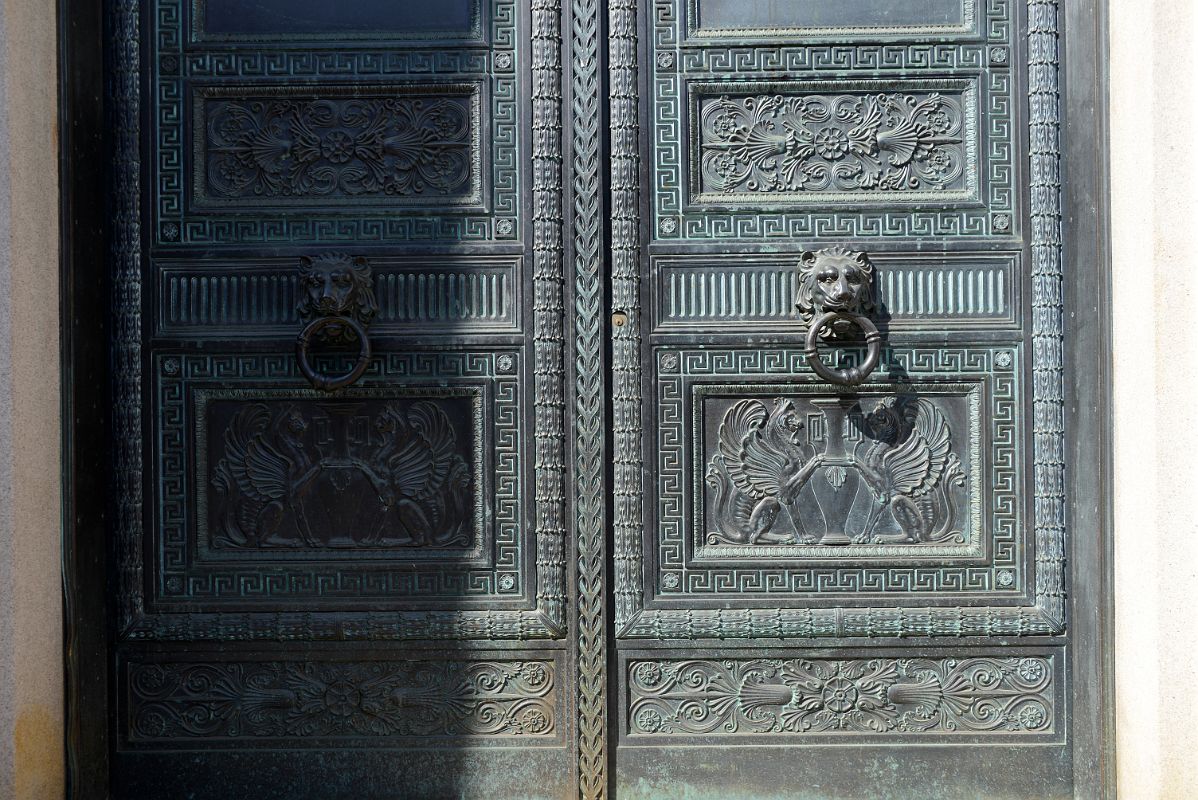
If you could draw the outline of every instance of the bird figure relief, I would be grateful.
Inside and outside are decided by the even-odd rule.
[[[862,541],[940,542],[952,539],[963,540],[961,532],[952,529],[956,514],[954,495],[950,487],[964,485],[966,476],[956,455],[951,452],[950,428],[942,412],[925,399],[892,398],[878,403],[864,419],[870,436],[858,443],[854,451],[855,462],[877,500],[863,532],[857,538]],[[874,533],[883,512],[888,508],[902,532],[898,535],[880,536]]]
[[[800,491],[824,459],[821,453],[805,457],[805,446],[799,441],[803,425],[792,401],[778,398],[769,410],[760,400],[739,400],[728,409],[720,425],[717,453],[713,456],[707,474],[707,481],[714,491],[714,519],[716,530],[707,534],[710,543],[736,543],[781,542],[791,538],[792,534],[774,531],[776,520],[785,511],[790,517],[801,540],[806,540],[800,518],[789,510]]]
[[[382,442],[374,457],[372,473],[378,476],[381,501],[408,539],[419,544],[434,542],[442,545],[456,543],[464,536],[468,509],[470,474],[465,461],[458,452],[454,427],[443,409],[434,403],[422,401],[411,405],[405,413],[395,406],[388,406],[375,423]]]
[[[264,405],[249,405],[238,413],[224,434],[224,454],[215,468],[212,481],[215,489],[232,500],[226,504],[219,538],[227,544],[238,546],[260,546],[279,543],[280,526],[288,509],[294,514],[300,535],[309,547],[316,544],[298,502],[304,487],[316,471],[301,442],[308,426],[302,415],[294,412],[274,416]]]

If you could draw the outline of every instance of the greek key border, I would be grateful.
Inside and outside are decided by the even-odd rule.
[[[476,549],[484,545],[483,529],[492,528],[488,550],[469,557],[441,556],[431,567],[426,555],[392,553],[386,567],[371,559],[346,557],[317,566],[307,562],[277,566],[268,578],[250,559],[191,559],[189,530],[203,537],[204,500],[206,422],[199,397],[212,391],[214,379],[229,387],[215,394],[247,400],[322,396],[305,387],[290,355],[158,355],[156,392],[163,422],[157,431],[157,525],[161,533],[154,571],[155,601],[164,609],[181,604],[307,605],[319,601],[333,607],[351,600],[409,600],[416,596],[447,602],[457,599],[508,602],[517,600],[524,580],[521,536],[525,521],[519,499],[524,467],[520,447],[523,398],[516,374],[502,374],[494,368],[499,353],[455,352],[430,354],[386,353],[382,370],[371,370],[360,384],[344,393],[347,398],[388,397],[389,381],[400,375],[415,382],[394,387],[393,397],[457,394],[476,404],[472,451],[483,458],[472,465],[476,486]],[[290,378],[298,388],[255,391],[253,386],[267,376]],[[341,587],[333,596],[295,595],[296,587]],[[196,473],[194,501],[189,502],[188,471]],[[483,525],[483,508],[494,507],[494,520]],[[187,458],[192,431],[196,432],[196,453]],[[501,591],[498,582],[506,574],[516,581]],[[436,381],[447,376],[460,379],[438,389]],[[485,435],[493,436],[491,451],[482,447]]]
[[[805,380],[805,358],[801,350],[741,351],[715,349],[667,351],[663,357],[677,355],[682,368],[658,374],[658,510],[656,535],[658,596],[675,601],[692,598],[730,600],[739,596],[807,592],[848,597],[858,592],[893,594],[894,602],[926,601],[932,593],[999,592],[1014,597],[1024,586],[1020,538],[1023,516],[1015,493],[1023,471],[1015,453],[1015,442],[1023,440],[1023,427],[1016,411],[1023,398],[1015,378],[1023,359],[1015,358],[1004,368],[994,366],[995,355],[1019,350],[1003,346],[991,348],[973,347],[947,353],[939,349],[905,348],[887,354],[912,377],[907,387],[917,394],[946,394],[962,398],[976,427],[959,440],[969,444],[958,453],[971,467],[971,542],[914,549],[891,545],[853,545],[848,548],[797,548],[777,545],[719,548],[721,555],[703,555],[701,565],[688,559],[687,540],[696,553],[703,534],[697,527],[703,500],[702,471],[696,467],[698,439],[685,434],[689,420],[697,438],[697,394],[706,387],[753,386],[748,396],[815,395],[834,388]],[[931,560],[979,556],[988,530],[990,561],[987,565],[927,564]],[[981,526],[981,506],[989,506],[990,526]],[[875,398],[881,382],[861,387]],[[989,445],[985,462],[980,457],[982,441]],[[834,558],[837,564],[811,563],[822,558]],[[694,377],[719,380],[715,384],[693,381]],[[768,567],[759,566],[763,559],[773,563]],[[790,376],[790,383],[772,382]],[[665,574],[675,575],[665,585]]]

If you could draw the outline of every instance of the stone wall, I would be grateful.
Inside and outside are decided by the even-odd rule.
[[[50,0],[0,0],[0,799],[42,800],[63,795],[63,728],[59,488],[58,269],[55,3]]]
[[[1125,798],[1198,798],[1198,735],[1193,721],[1198,718],[1198,577],[1198,269],[1198,37],[1198,4],[1188,0],[1110,0],[1113,278],[1115,429],[1115,513],[1117,737],[1120,797]]]

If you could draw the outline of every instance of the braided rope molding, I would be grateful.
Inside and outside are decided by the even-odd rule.
[[[140,448],[145,428],[142,409],[141,254],[140,194],[142,174],[140,141],[140,0],[113,0],[109,20],[114,55],[108,92],[109,107],[114,109],[113,233],[110,257],[115,286],[113,309],[114,488],[117,492],[116,527],[119,580],[118,596],[120,636],[127,640],[211,641],[228,639],[265,641],[449,639],[520,640],[564,637],[566,630],[566,578],[564,508],[563,357],[561,164],[561,63],[560,0],[540,0],[535,4],[532,30],[534,206],[534,373],[537,573],[536,606],[526,610],[457,610],[315,613],[304,612],[148,614],[144,594],[143,466]]]
[[[602,251],[599,140],[600,105],[599,54],[600,1],[596,0],[573,0],[571,42],[572,85],[573,253],[575,264],[575,374],[574,521],[577,539],[577,698],[578,797],[584,800],[601,800],[607,796],[607,661],[604,566],[606,521],[603,478],[604,386],[602,326],[603,285],[601,278]]]
[[[643,426],[637,402],[623,403],[625,392],[639,384],[639,351],[613,347],[613,374],[616,385],[615,440],[616,551],[615,556],[616,630],[620,638],[679,639],[748,639],[759,638],[1058,635],[1065,630],[1065,530],[1063,439],[1063,318],[1059,121],[1058,0],[1028,0],[1029,149],[1033,307],[1032,326],[1035,601],[1032,606],[867,608],[855,607],[767,609],[646,609],[640,511],[641,437]],[[636,286],[638,262],[619,256],[637,241],[637,225],[613,225],[613,282],[619,299],[621,287]],[[616,338],[639,342],[639,321],[630,312],[630,323]],[[613,165],[617,164],[626,141],[613,134]],[[613,47],[613,75],[618,52]]]

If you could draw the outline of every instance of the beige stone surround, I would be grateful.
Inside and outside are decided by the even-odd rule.
[[[62,729],[63,725],[60,547],[60,489],[59,456],[57,146],[55,3],[51,0],[0,0],[0,800],[39,800],[60,797],[63,791]]]

